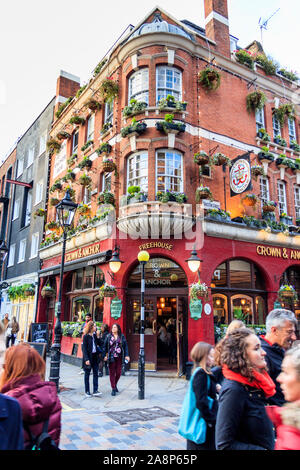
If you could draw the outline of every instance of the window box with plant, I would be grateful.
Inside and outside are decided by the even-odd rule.
[[[271,76],[276,74],[278,68],[278,64],[270,57],[268,57],[263,53],[261,54],[257,54],[255,57],[255,62],[261,66],[265,72],[266,74]]]
[[[167,133],[171,132],[175,133],[184,132],[186,127],[185,123],[179,122],[174,122],[174,114],[169,113],[165,115],[165,117],[164,121],[157,121],[156,124],[156,129],[167,134]]]
[[[60,118],[60,117],[64,111],[68,106],[70,104],[74,97],[72,96],[70,96],[65,102],[61,104],[55,114],[55,115],[57,119]]]
[[[71,134],[65,131],[61,131],[56,135],[57,139],[62,140],[70,139],[71,138]]]
[[[81,203],[83,204],[79,204],[77,210],[78,214],[87,216],[91,214],[91,209],[90,205]]]
[[[55,139],[52,138],[48,140],[46,145],[47,147],[47,149],[51,154],[56,151],[57,153],[61,148],[61,144]]]
[[[83,117],[77,116],[72,116],[69,121],[70,124],[75,125],[83,125],[85,123],[85,119]]]
[[[291,81],[298,81],[299,79],[299,78],[296,72],[285,70],[287,69],[282,68],[278,70],[277,73],[278,74]]]
[[[258,154],[258,160],[262,162],[266,162],[270,163],[274,161],[275,159],[274,155],[269,151],[269,148],[264,146],[265,147],[262,147],[260,152]]]
[[[286,225],[291,226],[289,225],[293,225],[293,219],[290,215],[289,217],[285,212],[282,212],[280,215],[280,222],[281,222]]]
[[[203,87],[209,90],[216,90],[219,88],[221,80],[221,75],[215,68],[207,66],[206,68],[199,73],[198,78],[198,83]]]
[[[51,231],[55,231],[59,230],[60,227],[58,222],[54,221],[51,221],[46,224],[45,229],[46,231],[50,230]]]
[[[114,125],[110,122],[105,122],[100,132],[101,134],[102,135],[103,135],[109,132],[109,131],[113,126]]]
[[[231,162],[230,158],[221,153],[217,153],[213,156],[212,160],[212,164],[216,166],[221,166],[225,165],[229,167],[231,166]]]
[[[47,214],[47,211],[45,209],[41,208],[37,209],[36,209],[33,215],[35,217],[33,218],[39,217],[43,217],[45,218]]]
[[[295,170],[296,168],[295,161],[285,156],[287,155],[284,154],[280,154],[276,159],[276,161],[275,162],[277,167],[282,168],[290,169]]]
[[[111,151],[112,150],[112,146],[107,142],[103,142],[100,147],[96,150],[96,152],[98,156],[102,154],[104,155],[108,155]]]
[[[239,63],[244,65],[251,69],[255,68],[254,67],[254,55],[249,51],[244,49],[240,49],[235,51],[234,50],[235,58]]]
[[[62,179],[64,182],[71,181],[75,181],[76,175],[73,171],[69,169],[66,174]]]
[[[77,159],[77,153],[74,153],[67,159],[67,163],[69,167],[73,166],[75,163]]]
[[[115,195],[107,190],[104,191],[100,192],[97,199],[97,203],[100,204],[109,204],[114,205],[115,203]]]
[[[202,185],[200,185],[196,190],[195,198],[197,203],[201,202],[204,199],[211,199],[213,198],[211,190],[209,188]]]
[[[243,219],[244,223],[249,227],[257,229],[267,228],[267,221],[262,219],[258,219],[253,216],[244,216]]]
[[[182,204],[186,203],[187,201],[187,197],[184,193],[167,190],[165,191],[158,191],[156,194],[156,199],[161,202],[165,203],[170,202],[176,202]]]
[[[273,116],[279,121],[281,128],[284,127],[285,120],[289,118],[294,118],[295,112],[293,104],[289,103],[286,103],[281,105],[273,110]]]
[[[287,147],[287,143],[286,140],[279,135],[276,135],[274,138],[274,143],[275,143],[283,147]]]
[[[206,300],[208,299],[208,285],[207,287],[206,283],[201,283],[199,280],[197,283],[193,283],[190,287],[190,296],[192,300],[195,300],[203,298]]]
[[[266,131],[264,128],[260,128],[257,133],[257,137],[258,137],[264,142],[269,142],[271,141],[271,137],[270,136]]]
[[[230,214],[229,212],[221,209],[208,209],[206,212],[206,217],[223,222],[229,222],[231,221]]]
[[[252,165],[251,168],[251,174],[254,180],[257,181],[258,176],[262,176],[262,177],[266,176],[263,167],[260,165]]]
[[[125,197],[126,203],[127,204],[132,204],[141,202],[145,202],[147,199],[147,193],[141,190],[140,186],[138,186],[132,185],[127,188],[128,195]]]
[[[166,98],[161,98],[158,103],[158,107],[161,111],[168,108],[173,108],[177,110],[175,111],[184,111],[186,110],[187,102],[177,101],[176,101],[174,96],[169,94],[168,94]]]
[[[83,152],[90,148],[93,145],[94,141],[93,140],[89,140],[81,147],[81,151],[83,151]]]
[[[108,78],[103,80],[100,86],[99,91],[102,98],[105,102],[110,102],[112,101],[118,96],[119,88],[118,84],[112,78],[108,77]]]
[[[110,297],[112,298],[116,296],[117,295],[117,291],[115,287],[112,285],[108,285],[106,282],[99,290],[99,297],[102,299],[106,297]]]
[[[254,194],[247,194],[243,197],[242,198],[243,204],[251,207],[255,207],[259,200],[258,196]]]
[[[62,184],[60,180],[56,180],[52,186],[50,188],[50,192],[52,193],[56,191],[61,191],[62,189]]]
[[[148,105],[146,102],[140,102],[135,99],[131,99],[129,103],[129,105],[125,106],[122,113],[123,115],[123,117],[129,117],[134,115],[140,113],[144,112]]]
[[[125,137],[129,137],[132,135],[137,134],[139,135],[145,132],[147,128],[147,124],[143,121],[136,121],[135,117],[134,119],[133,117],[131,124],[121,129],[121,135],[124,139]]]
[[[55,293],[55,290],[49,285],[51,284],[47,284],[42,288],[41,293],[41,294],[43,298],[47,297],[50,298],[54,297]]]
[[[78,166],[81,170],[85,168],[89,169],[91,168],[93,163],[91,159],[89,157],[85,156],[79,164],[78,162]]]
[[[300,146],[297,142],[296,140],[291,140],[290,144],[290,148],[297,152],[300,152]]]
[[[263,91],[257,90],[247,95],[246,101],[247,105],[247,108],[248,112],[252,112],[263,108],[265,104],[266,100],[266,96]]]

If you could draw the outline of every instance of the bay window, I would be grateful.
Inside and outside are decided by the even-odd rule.
[[[149,103],[149,73],[147,67],[134,73],[129,79],[129,88],[128,103],[132,99],[136,99],[137,101],[142,102]]]
[[[166,150],[158,150],[156,156],[156,191],[168,191],[183,192],[183,167],[182,156],[179,152]]]
[[[177,69],[173,67],[163,66],[158,66],[156,69],[156,102],[159,103],[160,99],[165,98],[169,95],[173,95],[176,101],[182,101],[182,73]]]

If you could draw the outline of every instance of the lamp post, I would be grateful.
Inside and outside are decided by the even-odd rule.
[[[48,380],[55,382],[57,390],[59,392],[59,382],[60,360],[61,338],[61,320],[60,322],[61,312],[62,292],[63,282],[64,264],[66,244],[67,232],[72,224],[78,204],[74,203],[71,198],[68,190],[67,190],[64,198],[56,207],[59,223],[63,230],[63,240],[62,255],[60,271],[60,277],[58,301],[56,303],[55,311],[57,316],[54,332],[54,341],[51,348],[50,375]]]
[[[140,332],[140,346],[138,362],[138,399],[144,399],[145,387],[145,361],[144,338],[144,319],[145,321],[144,312],[144,304],[145,282],[145,265],[149,260],[150,256],[147,251],[140,251],[138,255],[138,260],[141,266],[142,273],[141,274],[141,310],[140,317],[141,321]]]

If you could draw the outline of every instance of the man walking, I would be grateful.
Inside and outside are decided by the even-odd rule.
[[[280,385],[277,381],[278,376],[281,372],[281,365],[284,357],[285,351],[291,348],[296,338],[296,333],[297,321],[293,312],[285,309],[274,309],[267,315],[266,322],[266,335],[261,337],[261,345],[266,353],[265,359],[268,367],[268,372],[275,384],[277,393],[268,400],[269,404],[278,406],[282,406],[285,402],[284,396],[281,389]]]

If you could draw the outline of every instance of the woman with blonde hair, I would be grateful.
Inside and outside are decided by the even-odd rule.
[[[48,421],[48,433],[58,446],[61,430],[61,404],[57,394],[55,382],[45,381],[45,362],[36,350],[27,344],[21,344],[7,349],[4,360],[4,369],[0,379],[0,389],[1,393],[14,398],[18,401],[21,407],[22,411],[24,434],[24,447],[28,450],[32,448],[32,442],[30,434],[36,436],[41,434],[46,421]]]
[[[213,375],[211,372],[211,368],[214,362],[214,349],[212,345],[204,342],[197,342],[191,350],[190,357],[194,364],[193,373],[190,380],[191,381],[190,386],[189,395],[193,401],[193,405],[199,410],[201,418],[203,418],[206,431],[203,438],[194,440],[193,438],[187,439],[187,450],[215,450],[215,425],[218,406],[216,395],[216,383]],[[190,407],[191,402],[187,403]],[[179,426],[179,433],[181,434]]]

